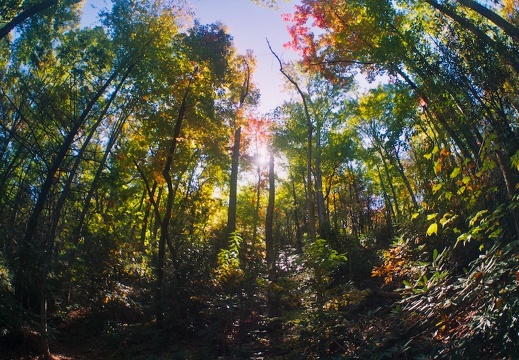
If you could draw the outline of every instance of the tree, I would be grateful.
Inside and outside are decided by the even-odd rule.
[[[267,41],[269,48],[278,61],[280,67],[280,71],[295,88],[300,96],[303,103],[303,107],[306,120],[307,130],[307,205],[308,227],[310,239],[316,239],[315,209],[313,197],[312,163],[313,163],[312,155],[313,141],[313,134],[314,126],[311,119],[305,94],[304,94],[299,85],[289,73],[285,72],[282,61],[274,52]]]

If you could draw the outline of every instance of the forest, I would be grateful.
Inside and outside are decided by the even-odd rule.
[[[291,40],[285,46],[298,51],[299,60],[286,63],[279,54],[284,50],[270,47],[272,60],[291,98],[268,113],[259,112],[261,93],[255,81],[256,53],[238,51],[224,23],[201,24],[185,0],[113,0],[99,12],[97,26],[80,26],[84,2],[76,0],[4,0],[0,6],[0,359],[515,359],[519,351],[519,0],[303,0],[284,17]],[[258,6],[277,6],[273,0],[239,0],[256,2]]]

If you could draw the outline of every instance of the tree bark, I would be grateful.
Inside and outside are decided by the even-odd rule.
[[[472,33],[481,41],[492,48],[502,56],[503,60],[509,64],[513,68],[516,73],[519,73],[519,62],[515,55],[511,52],[502,44],[494,40],[480,29],[468,19],[461,16],[452,9],[433,0],[426,0],[424,1],[442,13],[455,21],[467,30]]]
[[[10,33],[9,32],[29,18],[40,12],[45,10],[53,6],[58,4],[59,0],[45,0],[41,2],[36,4],[24,10],[17,15],[10,21],[1,28],[0,29],[0,40]]]
[[[232,156],[232,161],[231,174],[230,185],[229,206],[228,210],[227,231],[227,236],[231,236],[232,234],[236,232],[236,222],[237,200],[237,191],[238,179],[239,165],[240,149],[241,127],[238,127],[235,132],[234,138],[234,142]]]
[[[269,161],[269,194],[266,217],[265,229],[266,259],[270,281],[274,281],[275,271],[274,246],[273,231],[274,213],[275,191],[274,161],[274,158],[271,154]]]
[[[170,172],[173,164],[173,159],[176,149],[177,143],[181,130],[183,121],[185,117],[187,106],[187,101],[190,91],[192,83],[197,72],[196,68],[191,77],[184,93],[183,97],[174,128],[174,132],[170,144],[162,174],[167,184],[168,192],[166,199],[166,208],[161,225],[161,232],[159,240],[157,266],[157,275],[155,292],[156,294],[156,322],[159,329],[163,329],[163,316],[162,303],[164,270],[165,260],[165,249],[169,234],[168,229],[172,214],[174,195],[174,189]]]
[[[326,215],[325,208],[325,204],[323,190],[323,186],[321,164],[321,126],[319,123],[316,128],[317,132],[316,135],[315,158],[315,182],[316,204],[317,216],[319,223],[319,233],[320,237],[326,239],[328,235],[330,227],[329,222]]]
[[[266,258],[268,278],[271,283],[274,283],[276,279],[276,259],[274,247],[274,238],[273,233],[274,215],[275,193],[274,158],[271,154],[269,161],[269,194],[265,225],[265,236]],[[279,315],[277,297],[275,292],[272,287],[268,292],[268,308],[269,316],[274,317]]]
[[[496,13],[490,9],[482,5],[475,1],[471,0],[457,0],[458,2],[476,12],[480,15],[484,17],[492,22],[500,28],[508,35],[514,39],[514,41],[519,42],[519,28],[518,28]]]
[[[260,201],[261,191],[261,170],[259,164],[257,167],[258,180],[256,188],[256,202],[254,216],[254,223],[252,241],[253,244],[256,244],[257,238],[257,230],[259,218]]]

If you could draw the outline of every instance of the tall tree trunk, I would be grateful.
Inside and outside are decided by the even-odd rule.
[[[147,191],[144,193],[148,195],[148,201],[145,207],[145,211],[142,225],[141,230],[139,246],[139,251],[140,251],[144,252],[145,250],[146,232],[148,228],[149,220],[154,198],[156,189],[157,187],[157,183],[158,182],[154,181],[150,194],[147,194]]]
[[[298,208],[298,201],[297,194],[295,186],[295,181],[292,173],[290,173],[290,177],[294,209],[294,219],[296,230],[295,237],[296,235],[296,247],[298,252],[301,253],[303,245],[302,244],[302,238],[301,229],[303,228],[300,223]]]
[[[45,294],[46,280],[50,258],[49,249],[53,244],[53,238],[47,239],[48,236],[54,236],[53,234],[49,234],[41,239],[42,243],[35,246],[33,239],[38,230],[42,231],[39,227],[40,217],[44,210],[49,195],[56,181],[59,170],[62,167],[70,148],[81,128],[85,123],[95,105],[115,79],[119,73],[117,69],[112,74],[97,91],[78,118],[74,120],[72,127],[64,139],[45,176],[45,179],[41,188],[33,209],[28,220],[24,237],[19,249],[19,267],[16,272],[15,287],[16,296],[23,302],[23,295],[27,288],[36,285],[23,280],[24,276],[23,273],[30,269],[35,269],[38,273],[31,275],[33,282],[38,281],[37,289],[40,306],[40,322],[42,341],[43,356],[50,357],[50,353],[48,345],[48,338],[46,322],[46,298]],[[38,255],[34,254],[35,247],[42,252]],[[128,69],[132,68],[131,64]],[[58,216],[54,213],[54,217]]]
[[[490,9],[484,6],[473,0],[458,0],[456,1],[476,12],[480,15],[486,18],[502,29],[505,33],[511,37],[517,42],[519,41],[519,28],[518,28],[496,13]]]
[[[306,97],[298,84],[289,74],[284,71],[282,62],[278,55],[273,51],[267,39],[268,46],[271,52],[277,59],[280,67],[279,70],[296,89],[302,99],[307,125],[307,198],[308,226],[310,242],[315,242],[317,236],[316,231],[315,206],[314,201],[312,181],[312,158],[313,136],[313,131],[314,127],[312,123],[307,104]]]
[[[257,240],[257,230],[259,219],[260,200],[261,190],[261,170],[259,164],[257,168],[258,179],[256,189],[256,202],[254,216],[254,223],[252,241],[253,244],[256,244]]]
[[[326,215],[325,209],[325,205],[323,191],[323,186],[321,164],[321,126],[319,123],[316,128],[317,132],[316,135],[315,158],[315,183],[316,201],[316,205],[317,215],[319,223],[319,231],[320,237],[326,239],[328,235],[330,228],[329,222]]]
[[[269,161],[269,194],[266,217],[265,228],[266,259],[268,276],[270,282],[274,282],[276,279],[276,269],[275,264],[276,260],[274,246],[273,226],[274,220],[275,187],[274,164],[274,158],[271,154]],[[268,300],[269,316],[278,316],[276,296],[271,288],[268,294]]]
[[[240,149],[241,127],[238,127],[235,132],[232,159],[230,186],[229,204],[228,211],[227,230],[227,234],[229,237],[236,232],[236,222],[237,200],[237,191],[238,179],[239,165]]]
[[[266,217],[265,230],[266,255],[266,259],[269,276],[269,280],[272,281],[274,280],[275,272],[275,264],[273,231],[274,213],[275,191],[274,161],[274,158],[271,154],[269,161],[269,194]]]
[[[21,12],[17,15],[0,29],[0,39],[1,39],[8,35],[10,31],[14,29],[17,26],[23,23],[24,21],[40,12],[41,12],[59,3],[59,0],[44,0],[43,2],[37,3],[26,9]]]
[[[505,45],[493,39],[467,18],[463,17],[457,13],[452,8],[433,0],[426,0],[424,1],[445,15],[449,17],[475,36],[481,41],[496,51],[503,59],[506,62],[513,68],[516,73],[519,73],[519,62],[515,54],[508,49]]]
[[[192,75],[185,91],[174,128],[173,136],[170,142],[169,151],[167,152],[166,161],[162,173],[167,185],[168,193],[166,199],[166,207],[164,215],[162,218],[161,228],[161,232],[159,240],[157,264],[157,275],[155,291],[156,297],[156,322],[159,329],[163,329],[163,311],[162,307],[163,285],[165,258],[165,250],[166,244],[169,238],[169,224],[171,220],[174,196],[174,189],[170,172],[173,164],[173,159],[176,149],[178,139],[180,135],[182,124],[185,117],[187,106],[187,101],[191,86],[196,74],[196,69]]]
[[[398,150],[394,149],[394,155],[395,153],[394,159],[396,167],[402,179],[403,180],[412,202],[413,206],[416,210],[418,208],[418,204],[414,191],[411,186],[411,184],[406,174],[405,175],[405,170],[398,154]],[[387,153],[390,158],[390,163],[392,158],[386,149],[386,155]]]
[[[118,74],[117,70],[109,77],[86,106],[79,119],[75,120],[71,129],[65,138],[46,174],[45,179],[34,207],[28,220],[26,231],[24,238],[24,244],[30,244],[35,233],[38,227],[38,220],[44,208],[47,198],[56,179],[56,175],[64,160],[74,140],[90,113],[94,106],[99,100],[106,90],[111,84]]]

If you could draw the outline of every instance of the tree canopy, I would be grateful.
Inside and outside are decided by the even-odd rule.
[[[267,114],[257,109],[261,94],[255,81],[256,53],[239,53],[225,23],[202,24],[184,1],[114,0],[98,14],[98,26],[82,27],[80,1],[6,1],[0,7],[0,351],[7,358],[279,358],[513,358],[519,353],[519,251],[519,8],[516,1],[489,2],[466,0],[381,1],[377,0],[302,0],[286,18],[291,40],[285,45],[297,51],[301,59],[287,64],[270,48],[292,98]],[[258,5],[273,6],[278,2],[257,0]]]

